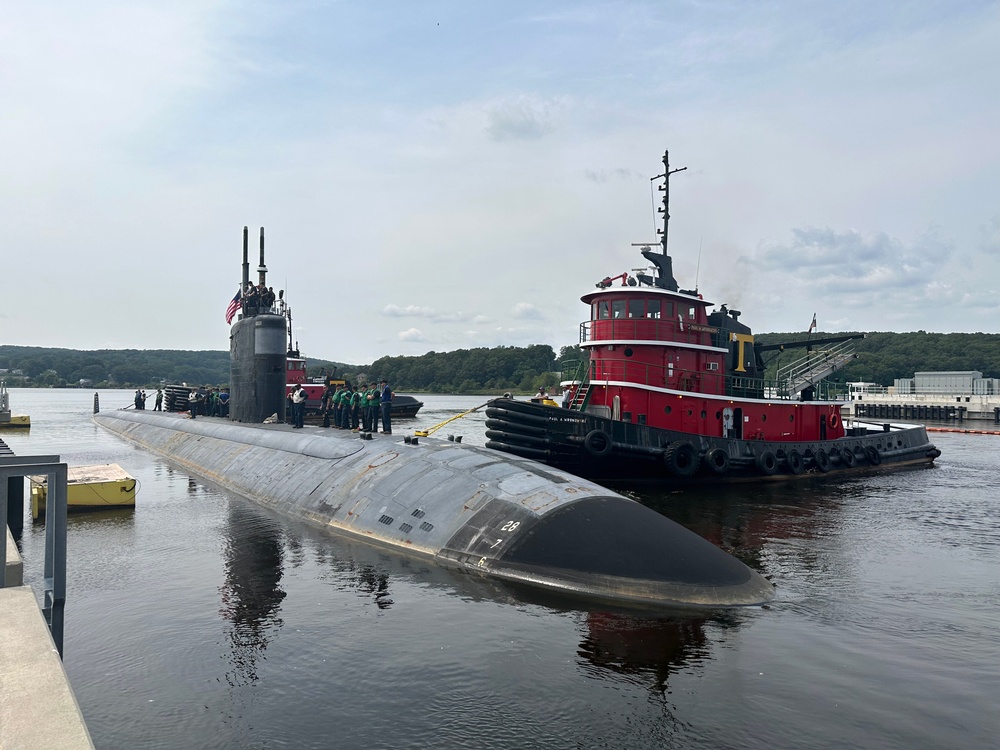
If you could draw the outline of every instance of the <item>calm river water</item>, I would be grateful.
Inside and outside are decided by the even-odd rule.
[[[13,411],[32,415],[31,434],[1,436],[20,455],[56,453],[72,465],[117,462],[140,481],[136,510],[70,516],[65,666],[98,748],[893,748],[986,748],[1000,745],[1000,516],[998,508],[1000,437],[938,433],[932,438],[944,452],[935,467],[831,482],[635,496],[738,556],[777,583],[778,599],[766,608],[646,617],[540,598],[355,542],[286,518],[228,494],[109,434],[91,422],[92,391],[12,390]],[[420,418],[399,424],[399,433],[429,426],[486,400],[482,397],[426,396]],[[27,577],[39,590],[45,531],[29,522],[22,541]],[[439,430],[482,445],[485,417],[477,413]],[[130,392],[101,393],[103,408],[126,406]]]

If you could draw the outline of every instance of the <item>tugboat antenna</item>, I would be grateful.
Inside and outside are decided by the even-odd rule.
[[[662,212],[664,215],[664,220],[661,243],[663,255],[667,255],[668,237],[669,207],[669,179],[670,175],[681,171],[685,171],[688,167],[679,168],[671,170],[669,164],[669,152],[665,151],[663,159],[665,170],[664,174],[653,177],[651,181],[663,178],[665,183],[662,189],[664,193],[663,206]]]
[[[699,243],[699,250],[697,263],[696,267],[695,290],[697,293],[700,274],[700,263],[702,254],[702,250],[703,238],[700,238]]]

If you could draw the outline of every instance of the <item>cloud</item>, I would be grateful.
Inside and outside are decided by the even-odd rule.
[[[557,99],[546,99],[531,95],[522,95],[512,100],[487,105],[486,110],[487,125],[486,132],[494,141],[533,140],[538,139],[554,131],[559,123],[561,110],[565,108],[565,102]]]
[[[397,335],[399,340],[407,342],[423,342],[427,340],[426,336],[417,328],[411,328],[404,331],[400,331]]]
[[[403,307],[393,304],[389,304],[382,309],[381,314],[390,317],[430,317],[434,315],[434,308],[412,305]]]
[[[1000,254],[1000,214],[993,216],[989,223],[980,226],[980,249],[984,252],[992,254]]]
[[[624,168],[614,168],[612,169],[588,169],[584,171],[584,178],[589,181],[600,184],[606,183],[612,181],[628,181],[634,179],[640,175],[636,171]]]
[[[798,276],[813,277],[821,273],[829,290],[854,292],[864,289],[912,287],[929,283],[943,263],[952,253],[951,248],[929,232],[910,245],[883,232],[873,232],[866,235],[851,230],[839,232],[828,228],[807,227],[792,230],[792,241],[788,244],[764,244],[754,260],[741,257],[741,262],[754,264],[761,271],[781,271]]]
[[[522,319],[537,320],[544,319],[544,316],[538,308],[533,304],[525,302],[519,302],[512,309],[512,315],[516,318]]]
[[[436,312],[434,308],[424,306],[410,305],[403,307],[393,304],[389,304],[382,309],[381,314],[388,317],[416,317],[425,318],[435,323],[444,323],[465,322],[473,317],[461,311],[441,312]]]

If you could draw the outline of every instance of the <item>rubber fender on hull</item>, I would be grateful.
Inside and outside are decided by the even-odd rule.
[[[786,456],[786,462],[791,473],[796,475],[800,474],[804,471],[805,467],[804,461],[800,453],[794,450],[790,450]]]
[[[689,477],[697,471],[699,459],[698,451],[691,443],[684,441],[676,441],[669,444],[663,455],[663,461],[668,471],[676,476],[683,477]]]
[[[703,460],[706,466],[715,474],[722,475],[726,473],[730,467],[730,458],[727,452],[719,448],[715,448],[706,452]]]
[[[756,459],[756,464],[759,471],[763,474],[769,476],[776,473],[778,466],[777,458],[772,450],[764,450]]]
[[[491,449],[513,454],[534,460],[544,461],[548,456],[549,451],[545,449],[537,448],[516,444],[506,443],[494,440],[487,440],[486,447]]]
[[[585,437],[583,443],[585,449],[592,457],[599,458],[605,457],[612,452],[613,446],[610,435],[606,432],[600,429],[596,429],[589,432]]]
[[[877,447],[873,445],[868,445],[865,450],[865,454],[870,464],[874,466],[880,465],[882,462],[882,457]]]
[[[841,461],[846,468],[852,468],[856,463],[856,456],[852,448],[848,447],[843,449],[841,452]]]
[[[549,439],[545,437],[517,433],[505,432],[497,430],[488,429],[485,434],[488,439],[497,440],[508,443],[521,444],[526,444],[530,446],[545,446],[550,443]]]
[[[547,428],[530,425],[526,425],[507,420],[487,419],[485,423],[487,429],[492,429],[507,432],[539,436],[546,434]]]
[[[822,449],[819,449],[814,456],[814,461],[816,466],[821,472],[825,473],[831,471],[831,463],[829,455]]]

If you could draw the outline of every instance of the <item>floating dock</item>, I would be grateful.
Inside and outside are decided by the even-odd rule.
[[[137,481],[132,477],[118,464],[106,464],[74,467],[68,468],[67,489],[67,508],[71,511],[134,507]],[[37,520],[44,515],[47,493],[46,477],[30,477],[32,519]]]
[[[5,381],[0,381],[0,430],[17,429],[30,429],[30,416],[24,415],[12,415],[9,406],[9,396]]]

